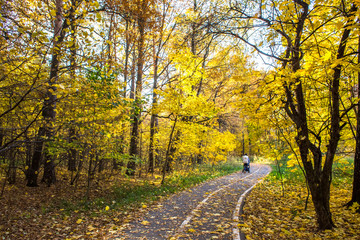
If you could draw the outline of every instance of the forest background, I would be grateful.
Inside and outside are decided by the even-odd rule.
[[[214,166],[229,159],[238,157],[246,152],[253,158],[265,157],[282,168],[280,160],[286,155],[285,165],[301,170],[315,209],[317,224],[320,229],[332,229],[334,225],[329,204],[334,163],[347,164],[347,158],[354,158],[353,169],[353,190],[349,199],[349,206],[360,201],[359,138],[360,133],[358,108],[359,86],[359,1],[261,1],[207,1],[195,0],[189,1],[145,0],[123,1],[44,0],[30,1],[13,0],[0,2],[0,98],[0,156],[1,196],[7,207],[17,201],[7,198],[15,188],[24,195],[48,185],[48,193],[42,189],[43,196],[55,196],[54,188],[73,188],[71,195],[84,198],[88,204],[100,188],[130,181],[135,183],[151,177],[154,184],[166,185],[166,176],[181,172],[198,171],[206,165]],[[35,197],[32,202],[42,205]]]

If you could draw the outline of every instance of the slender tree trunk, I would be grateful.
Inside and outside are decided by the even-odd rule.
[[[157,128],[155,127],[156,117],[153,113],[151,116],[150,123],[150,137],[149,142],[149,163],[148,172],[153,173],[154,171],[154,159],[155,147],[154,138],[156,131],[157,133]],[[154,102],[153,103],[154,105]]]
[[[76,80],[76,56],[77,52],[76,41],[76,33],[77,29],[76,27],[75,12],[76,8],[77,0],[71,0],[71,5],[69,14],[70,26],[70,33],[72,44],[71,42],[70,51],[70,76],[71,80],[75,82]],[[76,134],[75,125],[74,127],[75,122],[73,119],[71,122],[70,120],[69,136],[69,140],[70,147],[68,155],[68,170],[72,172],[77,170],[76,169],[77,151],[73,145],[74,141],[76,141]]]
[[[245,139],[244,132],[242,132],[242,157],[245,153]]]
[[[155,148],[155,165],[156,167],[160,166],[161,163],[160,152],[158,148]],[[157,130],[159,129],[159,125],[158,118],[155,118],[155,123],[154,127],[156,131]]]
[[[32,148],[32,143],[30,139],[26,136],[25,139],[26,137],[26,144],[25,142],[26,148],[26,158],[25,163],[28,168],[25,172],[26,180],[28,180],[28,173],[29,167],[31,164]]]
[[[144,16],[140,16],[138,20],[139,38],[138,50],[137,65],[137,75],[135,95],[135,104],[134,108],[135,108],[131,134],[130,145],[130,149],[129,156],[130,154],[130,159],[127,166],[127,175],[134,175],[136,168],[136,159],[139,154],[138,144],[139,146],[139,127],[140,123],[141,113],[142,103],[141,105],[142,98],[141,94],[142,90],[142,81],[144,57],[144,52],[145,30],[145,21]],[[144,4],[146,3],[141,3]]]
[[[133,52],[133,58],[131,72],[131,78],[130,91],[129,98],[134,100],[135,103],[135,69],[136,61],[135,52]],[[131,113],[131,122],[132,122],[131,126],[130,139],[130,143],[131,145],[132,135],[133,126],[135,119],[136,109],[134,106]],[[132,161],[133,156],[130,155],[130,159],[128,161],[126,173],[127,175],[131,175],[131,169],[129,168],[133,163],[129,163]],[[131,152],[131,149],[128,151]],[[135,164],[134,165],[135,167]]]
[[[170,158],[174,156],[170,153],[173,143],[173,136],[175,129],[177,121],[177,117],[176,117],[170,134],[169,141],[166,154],[165,160],[162,172],[163,176],[162,177],[161,186],[164,183],[167,170],[168,167],[169,169],[170,163]]]
[[[91,181],[93,177],[93,170],[92,172],[93,165],[92,167],[93,163],[94,154],[92,153],[92,149],[89,151],[91,152],[89,158],[90,156],[88,169],[87,184],[86,195],[86,199],[89,200],[90,196]]]
[[[0,125],[0,149],[3,151],[0,151],[0,161],[1,159],[3,163],[5,163],[5,159],[4,156],[5,150],[4,152],[2,148],[3,146],[5,136],[5,132],[3,128],[1,127],[1,123]]]
[[[170,172],[172,171],[172,167],[171,167],[174,161],[174,157],[177,149],[175,143],[179,140],[181,135],[181,131],[179,130],[178,130],[173,138],[172,134],[171,137],[171,145],[170,149],[167,153],[166,162],[162,171]]]
[[[127,94],[128,78],[130,52],[130,46],[129,27],[130,21],[128,17],[125,17],[125,60],[124,71],[124,75],[123,84],[124,82],[123,95],[122,93],[123,98],[126,98]],[[121,155],[125,153],[125,130],[122,130],[122,133],[120,137],[120,147],[119,151]],[[114,164],[113,165],[114,169],[118,169],[118,166],[123,166],[123,161],[119,162],[116,160],[114,160]],[[125,129],[125,124],[123,123],[121,128]],[[134,81],[132,81],[132,86],[134,83]]]
[[[149,161],[148,172],[153,173],[154,171],[154,154],[155,150],[154,143],[154,137],[157,131],[157,129],[155,126],[156,120],[156,116],[154,112],[157,106],[157,96],[156,92],[157,88],[158,72],[158,57],[155,50],[155,42],[154,45],[154,49],[153,53],[154,59],[154,65],[153,86],[152,107],[152,112],[150,122],[150,128],[149,157]]]
[[[74,185],[77,181],[79,179],[83,164],[83,163],[85,160],[86,153],[83,152],[85,152],[85,148],[84,151],[81,152],[81,154],[78,154],[79,161],[78,162],[77,170],[75,176],[72,175],[74,174],[72,171],[71,175],[71,178],[70,185]]]
[[[76,171],[76,165],[77,155],[77,151],[74,146],[72,146],[76,140],[76,132],[75,127],[71,125],[69,131],[69,141],[70,147],[68,157],[68,170],[71,171]]]
[[[15,149],[12,148],[8,150],[9,165],[8,169],[7,178],[9,184],[12,185],[16,183],[16,154]]]

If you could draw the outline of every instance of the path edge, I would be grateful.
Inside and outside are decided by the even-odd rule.
[[[251,192],[254,187],[258,184],[259,184],[272,172],[272,168],[268,165],[266,166],[270,167],[270,171],[265,175],[258,181],[249,188],[241,195],[239,199],[236,207],[233,214],[233,219],[234,223],[233,230],[233,240],[245,240],[246,238],[245,234],[239,230],[238,224],[243,223],[243,219],[241,216],[243,213],[243,208],[245,204],[246,198]]]

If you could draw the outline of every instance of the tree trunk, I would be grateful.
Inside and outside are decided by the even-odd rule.
[[[126,15],[125,20],[125,63],[123,73],[124,71],[124,79],[123,98],[125,99],[127,95],[128,77],[129,66],[130,48],[129,27],[130,21],[128,17]],[[120,138],[120,147],[119,151],[121,155],[125,153],[125,131],[123,130],[121,135]],[[121,168],[124,164],[122,160],[120,163],[117,159],[114,159],[113,164],[114,169],[118,169],[119,165]],[[130,79],[132,80],[132,90],[133,92],[134,79]],[[123,129],[125,129],[125,123],[122,124]]]
[[[153,114],[152,113],[150,123],[150,127],[149,152],[149,164],[148,171],[149,173],[153,173],[154,171],[154,154],[155,150],[154,143],[154,136],[157,130],[155,127],[155,120],[156,116]]]
[[[333,221],[332,219],[332,215],[330,211],[329,200],[330,202],[330,181],[320,182],[320,177],[318,176],[313,176],[312,178],[316,178],[309,181],[309,186],[317,218],[317,222],[319,226],[320,229],[331,229],[335,226]]]
[[[242,133],[242,157],[245,153],[245,141],[244,130]]]
[[[15,149],[12,148],[8,150],[9,166],[8,170],[7,179],[9,184],[12,185],[16,183],[16,158],[16,154]]]
[[[150,128],[149,157],[149,163],[148,172],[153,173],[154,171],[154,153],[155,149],[154,144],[154,135],[156,134],[157,130],[155,126],[156,119],[156,115],[154,113],[154,109],[156,109],[157,105],[157,94],[156,94],[158,75],[158,57],[155,51],[155,42],[154,44],[154,54],[153,52],[154,58],[154,67],[153,86],[152,107],[152,113],[150,121]]]
[[[142,81],[144,57],[144,52],[145,30],[145,20],[143,16],[140,16],[138,20],[139,38],[138,50],[137,65],[137,78],[136,83],[135,98],[134,115],[133,119],[131,135],[130,144],[130,152],[129,150],[130,159],[127,165],[127,175],[134,175],[136,168],[136,159],[139,154],[138,144],[139,146],[139,129],[141,113],[142,104],[141,103]],[[141,3],[144,4],[146,3]]]
[[[44,108],[42,114],[45,120],[45,135],[49,141],[54,137],[54,129],[53,129],[56,116],[56,104],[57,98],[56,94],[56,89],[55,85],[58,81],[58,76],[60,60],[60,45],[63,39],[62,37],[60,40],[60,34],[62,30],[62,10],[63,4],[62,0],[55,0],[56,10],[56,17],[54,23],[54,43],[52,55],[51,65],[50,72],[49,87],[46,94],[47,97],[44,102]],[[55,169],[54,158],[46,148],[44,155],[44,170],[43,181],[49,186],[56,182]],[[48,146],[45,147],[48,148]]]
[[[171,167],[174,160],[174,157],[177,149],[175,143],[179,140],[181,133],[182,132],[178,130],[175,135],[175,137],[174,138],[172,133],[171,135],[171,139],[169,140],[170,148],[168,152],[167,150],[164,167],[162,171],[164,171],[168,173],[172,171],[172,167]],[[175,128],[176,121],[175,120],[174,127]]]
[[[79,179],[83,164],[85,161],[85,155],[86,157],[85,148],[84,151],[81,152],[81,154],[79,154],[79,159],[77,169],[75,176],[73,176],[73,171],[71,174],[71,178],[70,185],[74,185],[77,181]]]
[[[170,165],[171,159],[173,156],[171,152],[171,149],[175,149],[173,146],[173,136],[175,129],[177,121],[177,117],[176,117],[170,134],[169,141],[166,154],[164,165],[162,171],[163,176],[162,177],[161,185],[164,183],[167,170],[171,171],[170,170]],[[177,133],[178,136],[179,132],[179,130]]]
[[[88,201],[90,197],[90,195],[91,181],[93,177],[93,170],[92,172],[93,165],[92,167],[93,163],[94,154],[92,152],[92,148],[90,151],[88,171],[87,181],[86,198]]]
[[[358,101],[357,106],[357,113],[356,117],[357,121],[356,132],[356,144],[354,160],[354,166],[353,185],[352,196],[350,201],[348,204],[349,206],[356,202],[356,203],[360,204],[360,110],[359,112],[360,106],[360,101]],[[360,95],[360,72],[358,72],[358,88],[357,97],[359,97]],[[360,64],[360,37],[359,35],[358,44],[358,64]]]
[[[27,186],[32,187],[37,187],[38,185],[37,181],[39,172],[39,169],[42,157],[43,147],[43,142],[44,142],[43,138],[45,135],[45,129],[41,126],[38,131],[38,136],[37,134],[36,140],[34,144],[34,152],[32,158],[31,165],[28,170]]]
[[[75,127],[71,125],[69,131],[69,141],[70,147],[68,157],[68,170],[71,171],[76,171],[76,165],[77,155],[77,151],[73,145],[72,145],[76,139],[76,134]]]
[[[70,26],[70,34],[72,43],[70,47],[70,76],[71,80],[75,82],[76,80],[76,56],[77,52],[76,41],[76,33],[77,29],[76,24],[75,13],[77,0],[71,0],[71,5],[69,14]],[[72,143],[76,140],[76,134],[75,125],[74,127],[75,121],[73,120],[70,121],[69,136],[69,141],[70,147],[68,155],[68,170],[71,171],[76,171],[77,150],[75,148]]]
[[[31,165],[32,149],[32,143],[28,137],[26,135],[25,139],[26,137],[26,144],[25,142],[26,147],[26,151],[25,164],[27,167],[27,169],[25,171],[26,180],[28,180],[28,176],[29,166]]]

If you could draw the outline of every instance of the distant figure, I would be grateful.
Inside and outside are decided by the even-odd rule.
[[[250,160],[247,154],[246,153],[242,156],[243,164],[243,168],[242,172],[244,173],[246,171],[250,173]]]

